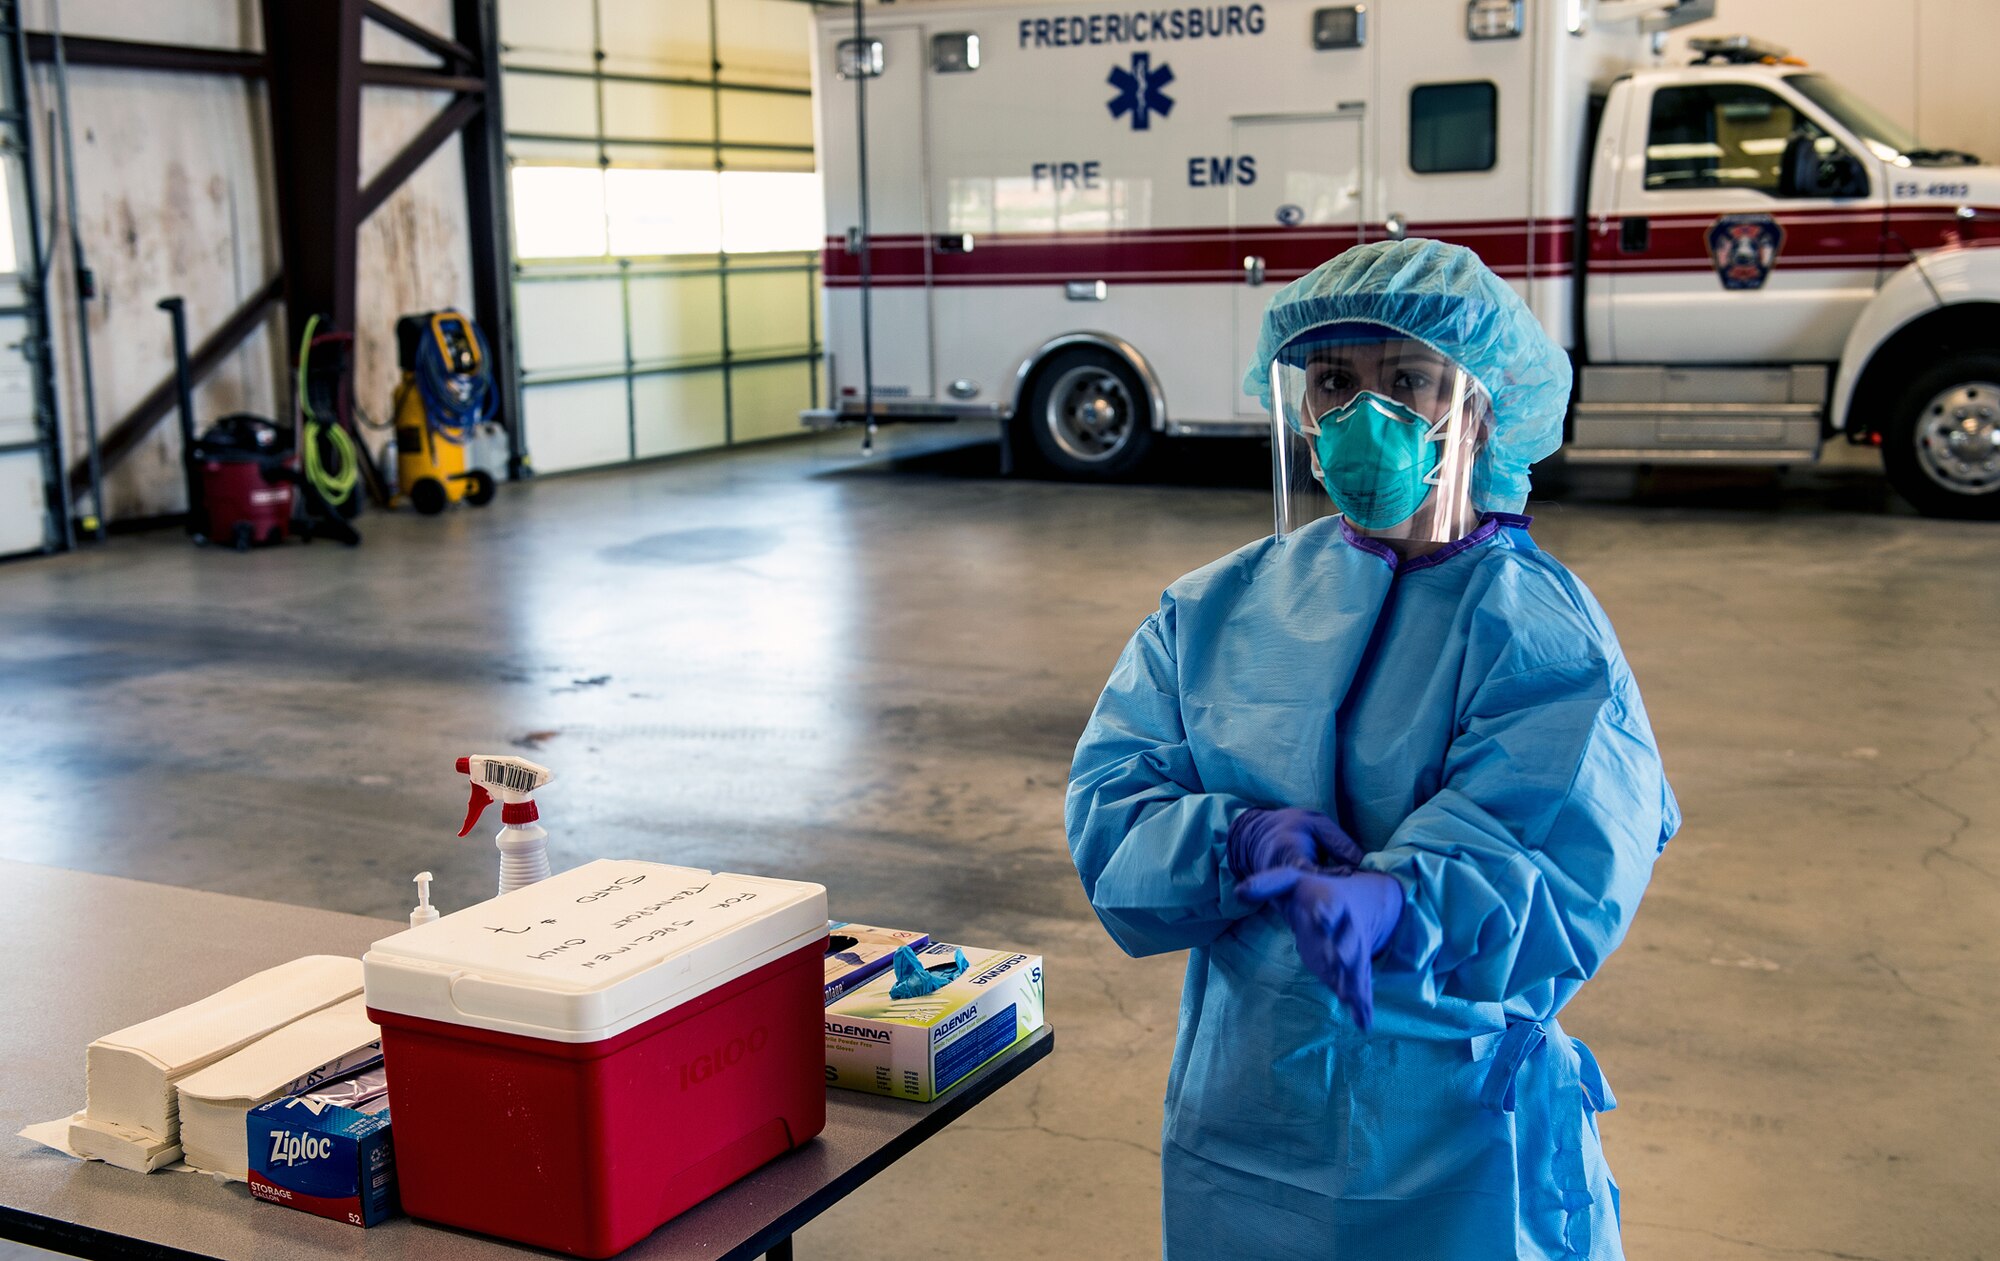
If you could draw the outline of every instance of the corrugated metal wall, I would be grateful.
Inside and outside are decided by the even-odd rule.
[[[191,342],[199,342],[279,270],[269,117],[262,83],[230,77],[72,65],[70,71],[80,228],[99,293],[89,305],[99,428],[105,431],[172,371],[168,320],[154,305],[164,296],[185,296]],[[402,312],[471,304],[468,226],[458,140],[449,141],[361,227],[359,252],[356,398],[373,416],[386,417],[396,377],[394,323]],[[237,0],[180,0],[156,4],[122,0],[63,0],[62,21],[71,35],[238,49],[262,48],[258,5]],[[290,390],[281,320],[275,315],[196,390],[197,424],[240,409],[290,419]],[[178,432],[169,419],[107,479],[106,506],[111,520],[175,513],[184,507]],[[388,88],[364,89],[362,154],[364,180],[395,155],[438,109],[443,95]],[[74,336],[74,289],[65,249],[56,249],[51,287],[59,398],[68,455],[75,460],[84,449],[81,382]],[[364,31],[365,58],[435,64],[371,22]],[[450,0],[390,0],[390,6],[436,31],[451,30]],[[58,220],[50,146],[38,133],[38,181],[45,215]],[[39,127],[55,106],[50,67],[37,67],[31,75]],[[32,0],[22,5],[29,29],[49,30],[49,5]]]

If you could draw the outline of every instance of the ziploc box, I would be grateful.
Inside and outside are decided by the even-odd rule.
[[[699,1201],[818,1134],[825,1124],[821,982],[826,928],[826,891],[819,885],[626,860],[599,860],[378,941],[363,958],[367,1007],[383,1033],[402,1207],[411,1216],[590,1258],[616,1254]]]
[[[378,1068],[320,1091],[274,1100],[251,1109],[246,1116],[250,1190],[256,1198],[358,1226],[372,1226],[396,1212],[396,1182],[390,1118],[382,1071]]]
[[[903,945],[918,950],[930,942],[928,933],[889,929],[847,922],[830,922],[828,944],[824,968],[824,1001],[829,1003],[890,968],[894,952]]]
[[[924,1102],[932,1100],[1044,1023],[1043,959],[1036,955],[934,943],[916,953],[927,966],[951,962],[955,951],[964,950],[968,965],[963,973],[931,994],[899,1001],[889,996],[895,981],[893,972],[878,977],[827,1006],[825,1013],[826,1082],[830,1085]]]

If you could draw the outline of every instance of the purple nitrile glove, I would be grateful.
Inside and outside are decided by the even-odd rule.
[[[1404,897],[1401,884],[1391,876],[1371,871],[1335,874],[1280,867],[1254,875],[1239,886],[1239,895],[1251,902],[1278,901],[1288,921],[1304,966],[1330,988],[1338,999],[1350,1009],[1358,1026],[1365,1032],[1373,1025],[1372,956],[1385,946],[1401,915]]]
[[[1227,838],[1227,860],[1239,882],[1264,871],[1285,867],[1350,870],[1360,863],[1364,853],[1332,817],[1312,809],[1251,809],[1236,818]]]

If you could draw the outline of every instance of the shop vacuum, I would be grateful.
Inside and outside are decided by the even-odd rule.
[[[252,546],[281,543],[289,537],[334,539],[352,545],[361,540],[336,501],[330,500],[311,474],[323,471],[329,447],[339,444],[308,418],[304,466],[293,430],[269,418],[241,412],[225,416],[200,435],[196,433],[183,299],[174,296],[158,303],[172,322],[178,409],[188,507],[186,530],[198,544],[227,543],[242,552]],[[351,453],[345,468],[350,478],[358,465]],[[356,450],[351,438],[342,431],[350,453]]]

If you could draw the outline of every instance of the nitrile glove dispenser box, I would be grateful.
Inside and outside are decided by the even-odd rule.
[[[403,1208],[412,1216],[591,1258],[616,1254],[689,1207],[820,1132],[824,1125],[822,965],[826,927],[826,891],[818,885],[623,860],[599,860],[377,942],[364,958],[367,1009],[382,1030]]]

